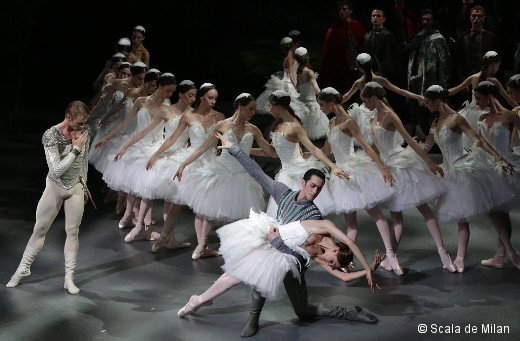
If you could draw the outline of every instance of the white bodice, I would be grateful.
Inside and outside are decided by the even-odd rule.
[[[226,169],[233,174],[240,172],[245,172],[245,170],[241,164],[237,161],[235,157],[231,155],[227,149],[223,149],[220,156],[218,156],[214,161],[221,164]],[[243,152],[249,155],[251,150],[254,139],[253,133],[249,132],[245,133],[241,140],[239,142],[234,132],[230,129],[223,134],[228,140],[234,144],[238,145]]]
[[[374,143],[378,149],[383,160],[386,160],[391,157],[391,156],[404,150],[399,143],[395,138],[396,132],[387,130],[380,126],[379,122],[375,123],[377,124],[371,126],[372,130],[372,137]]]
[[[451,167],[460,158],[465,155],[463,146],[463,142],[462,135],[450,129],[445,125],[440,129],[438,135],[436,129],[432,129],[435,141],[438,145],[442,153],[443,157],[443,162],[445,166]]]
[[[282,168],[287,168],[297,164],[305,163],[305,160],[302,155],[300,149],[299,143],[295,143],[287,140],[282,132],[274,131],[276,132],[271,133],[272,141],[272,145],[275,149],[278,155],[282,165]]]
[[[165,123],[163,119],[160,124],[151,131],[144,137],[140,140],[143,142],[154,144],[164,140],[164,134],[163,132]],[[148,109],[144,106],[138,111],[137,118],[137,132],[144,129],[151,123],[152,119],[151,115]]]
[[[189,130],[190,148],[197,148],[203,144],[208,137],[213,131],[214,127],[216,123],[215,121],[206,131],[199,121],[196,121],[189,125]],[[203,154],[202,154],[200,158],[205,159],[209,157],[215,153],[214,148],[210,148]]]
[[[346,162],[350,156],[353,145],[353,138],[344,133],[340,130],[338,124],[328,131],[328,141],[331,147],[335,159],[337,164],[341,164]]]
[[[316,93],[313,86],[311,82],[310,81],[299,85],[299,90],[300,94],[299,99],[305,102],[314,101],[316,101]]]
[[[508,128],[503,125],[499,122],[495,123],[489,130],[485,121],[478,121],[479,130],[482,135],[491,145],[497,152],[499,154],[503,156],[506,160],[510,160],[513,155],[513,153],[510,148],[510,137],[511,133]]]
[[[283,225],[279,226],[279,230],[280,236],[284,243],[290,248],[294,251],[298,253],[305,258],[308,264],[310,260],[310,256],[308,252],[301,248],[300,245],[303,245],[309,237],[310,233],[303,227],[300,221],[296,221]]]
[[[165,133],[165,137],[167,137],[171,136],[178,126],[181,118],[183,116],[179,115],[174,115],[173,118],[166,122],[164,127]],[[178,138],[174,144],[168,149],[171,150],[175,150],[179,148],[184,148],[187,144],[189,137],[188,131],[187,129],[183,131],[183,132]]]

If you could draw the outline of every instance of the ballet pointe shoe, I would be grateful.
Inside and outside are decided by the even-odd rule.
[[[31,247],[27,246],[25,250],[19,265],[16,271],[13,275],[10,280],[5,286],[9,288],[16,287],[21,279],[27,277],[31,274],[30,267],[36,256],[39,250],[35,249]]]
[[[73,295],[78,294],[80,290],[74,283],[74,276],[77,260],[77,252],[64,252],[65,260],[65,270],[64,289],[68,290],[69,294]]]
[[[181,318],[186,317],[184,316],[190,315],[196,312],[200,307],[205,306],[209,306],[213,304],[213,303],[212,299],[206,302],[200,302],[200,296],[194,295],[192,297],[191,295],[189,302],[182,308],[178,311],[178,316]],[[194,302],[199,302],[197,303]]]
[[[388,257],[386,258],[380,263],[379,267],[384,269],[388,271],[393,271],[392,267],[389,262]]]
[[[504,256],[506,255],[499,256],[501,255],[495,255],[495,256],[489,259],[483,260],[481,261],[481,265],[489,267],[497,268],[498,269],[502,269],[504,265]]]
[[[168,244],[169,239],[167,236],[163,236],[162,233],[159,238],[156,240],[152,246],[151,251],[152,253],[156,253],[159,248],[166,246],[167,242]]]
[[[129,227],[134,227],[135,224],[133,222],[134,217],[133,212],[132,212],[129,218],[125,220],[121,219],[119,222],[118,227],[121,229]]]
[[[443,268],[452,273],[456,272],[458,270],[457,269],[453,263],[449,255],[446,251],[442,250],[439,250],[439,254],[441,259],[441,261],[443,264]]]
[[[517,253],[513,253],[513,255],[510,255],[510,259],[514,266],[519,270],[520,270],[520,257]]]
[[[144,237],[146,240],[153,241],[159,239],[160,235],[159,233],[153,231],[153,226],[151,225],[145,225],[144,233]]]
[[[170,239],[166,245],[166,248],[169,250],[179,249],[183,248],[187,248],[191,246],[191,243],[187,242],[180,242],[174,239],[170,238]]]
[[[222,256],[222,254],[218,251],[211,249],[208,247],[207,247],[199,254],[199,258],[203,258],[216,257]]]
[[[393,271],[397,276],[401,276],[405,273],[399,263],[397,256],[394,254],[395,255],[387,256],[386,260],[387,259],[388,260],[387,262],[390,266],[391,270],[389,271]]]
[[[124,237],[125,242],[130,243],[134,241],[140,233],[141,228],[136,226]]]
[[[464,259],[463,257],[459,257],[457,256],[453,263],[455,265],[457,273],[463,273],[464,271]]]

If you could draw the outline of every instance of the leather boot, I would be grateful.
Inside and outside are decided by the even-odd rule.
[[[73,295],[78,294],[80,290],[74,283],[74,275],[76,266],[77,258],[77,252],[64,252],[65,260],[65,272],[64,289],[67,289],[69,293]]]
[[[368,323],[374,323],[378,322],[378,318],[364,309],[358,306],[348,307],[344,308],[339,306],[327,306],[323,304],[320,304],[317,309],[317,317],[328,317]]]
[[[241,333],[241,337],[250,337],[254,335],[258,332],[259,326],[259,318],[266,299],[255,292],[253,292],[252,299],[252,303],[249,318],[244,328]]]
[[[6,285],[6,287],[16,287],[22,278],[27,277],[31,274],[30,267],[39,251],[39,250],[35,249],[31,247],[27,246],[24,252],[20,263],[16,271],[11,278],[11,279]]]

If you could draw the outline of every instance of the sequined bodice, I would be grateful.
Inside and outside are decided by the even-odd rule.
[[[503,125],[499,122],[495,123],[492,127],[488,129],[486,123],[480,120],[478,124],[480,132],[484,138],[488,141],[495,150],[507,160],[508,160],[514,155],[510,149],[510,137],[511,133],[508,128]]]
[[[151,131],[144,137],[141,140],[142,142],[154,144],[164,140],[164,134],[163,132],[165,123],[163,119],[160,124]],[[137,115],[137,131],[140,131],[144,129],[151,123],[152,119],[149,109],[143,106],[139,111]]]
[[[300,85],[299,84],[300,100],[301,100],[305,102],[314,101],[316,101],[316,93],[313,86],[311,82],[307,82]]]
[[[374,143],[378,149],[383,160],[385,160],[389,158],[393,155],[402,151],[403,149],[399,144],[395,137],[396,132],[385,129],[378,124],[380,123],[375,123],[377,124],[371,126],[372,130],[372,135]]]
[[[275,149],[278,155],[282,165],[282,168],[290,167],[296,164],[303,163],[306,161],[301,154],[300,150],[299,143],[295,143],[287,140],[282,132],[277,131],[272,133],[272,145]]]
[[[341,164],[347,161],[350,155],[352,148],[353,138],[344,133],[340,130],[338,124],[328,131],[328,141],[331,147],[336,163]]]
[[[249,132],[245,133],[241,140],[239,142],[234,132],[230,129],[223,134],[228,140],[234,144],[237,144],[243,152],[249,155],[251,150],[254,139],[253,133]],[[223,149],[221,155],[216,158],[216,162],[218,162],[222,165],[232,173],[241,172],[245,172],[243,166],[237,161],[235,157],[231,155],[227,149]]]
[[[167,137],[171,136],[178,126],[181,118],[182,116],[178,115],[174,115],[173,118],[166,122],[164,127],[165,133],[165,137]],[[188,129],[185,129],[181,135],[180,135],[176,141],[169,149],[169,150],[173,150],[186,147],[189,138]]]
[[[199,121],[194,121],[189,127],[189,135],[190,143],[192,148],[197,148],[203,144],[208,137],[213,131],[214,127],[216,123],[215,121],[206,131]],[[209,148],[200,158],[205,158],[211,156],[209,155],[214,155],[215,151],[214,148]]]
[[[437,133],[436,129],[432,129],[435,141],[438,145],[442,153],[443,157],[443,162],[446,166],[450,167],[459,159],[464,155],[463,142],[462,135],[448,128],[445,124],[439,131],[439,133]]]

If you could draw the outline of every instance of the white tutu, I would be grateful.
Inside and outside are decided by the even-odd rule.
[[[474,131],[478,132],[478,124],[480,117],[484,114],[489,112],[489,108],[481,109],[476,103],[473,91],[473,97],[471,102],[465,101],[463,105],[462,109],[459,110],[459,114],[464,117]],[[464,148],[471,148],[474,142],[470,137],[464,134],[463,139],[463,144]]]
[[[216,220],[228,222],[234,221],[248,217],[250,210],[259,211],[264,211],[266,206],[261,185],[251,177],[234,157],[230,155],[228,150],[223,150],[221,155],[208,161],[204,161],[202,166],[197,169],[198,176],[182,180],[184,186],[189,189],[190,194],[186,195],[188,204],[197,215],[205,217],[210,220]],[[247,154],[249,154],[254,138],[253,134],[249,132],[245,134],[239,143],[232,129],[223,134],[227,139],[236,144]]]
[[[373,125],[373,140],[380,152],[382,160],[390,170],[395,181],[395,189],[393,195],[382,206],[394,212],[398,212],[408,208],[416,207],[438,197],[444,193],[446,188],[434,174],[429,169],[421,158],[408,146],[405,150],[397,144],[394,137],[395,132],[382,128],[379,124]]]
[[[294,191],[299,191],[302,187],[301,180],[308,169],[315,168],[321,170],[327,173],[327,167],[313,156],[305,160],[301,154],[299,144],[288,141],[281,132],[272,132],[272,145],[276,150],[282,164],[282,169],[276,175],[274,179],[284,184]],[[329,190],[329,186],[325,183],[324,187],[320,193],[316,198],[314,202],[322,214],[324,216],[334,211],[334,203]],[[278,206],[272,197],[270,197],[266,213],[274,219],[277,215],[277,210]]]
[[[349,107],[348,112],[349,116],[355,120],[359,127],[362,135],[365,139],[369,145],[373,145],[372,135],[371,128],[371,118],[375,115],[376,111],[372,111],[367,108],[363,102],[361,105],[354,103]],[[394,136],[395,140],[398,145],[403,145],[404,140],[400,134],[395,134]],[[361,147],[358,141],[354,139],[354,146]]]
[[[307,108],[307,114],[301,118],[302,120],[302,125],[308,135],[309,139],[314,140],[322,138],[326,136],[328,131],[329,121],[328,117],[321,110],[316,98],[316,94],[310,82],[308,82],[300,85],[300,95],[299,99],[304,103]]]
[[[387,183],[385,183],[382,173],[378,165],[367,155],[362,150],[356,153],[352,153],[352,138],[341,131],[338,126],[334,126],[329,132],[328,139],[335,157],[337,166],[349,174],[350,180],[348,181],[333,174],[330,175],[330,181],[327,183],[334,202],[334,209],[333,213],[338,214],[354,212],[363,209],[368,209],[387,201],[393,194],[393,188]]]
[[[257,214],[251,210],[249,218],[237,221],[222,227],[216,231],[221,241],[220,251],[225,261],[222,269],[233,277],[252,287],[264,297],[270,300],[278,299],[283,285],[283,280],[289,270],[297,279],[301,279],[297,268],[299,264],[295,257],[281,252],[270,245],[266,236],[272,226],[279,226],[276,221],[264,213]]]

